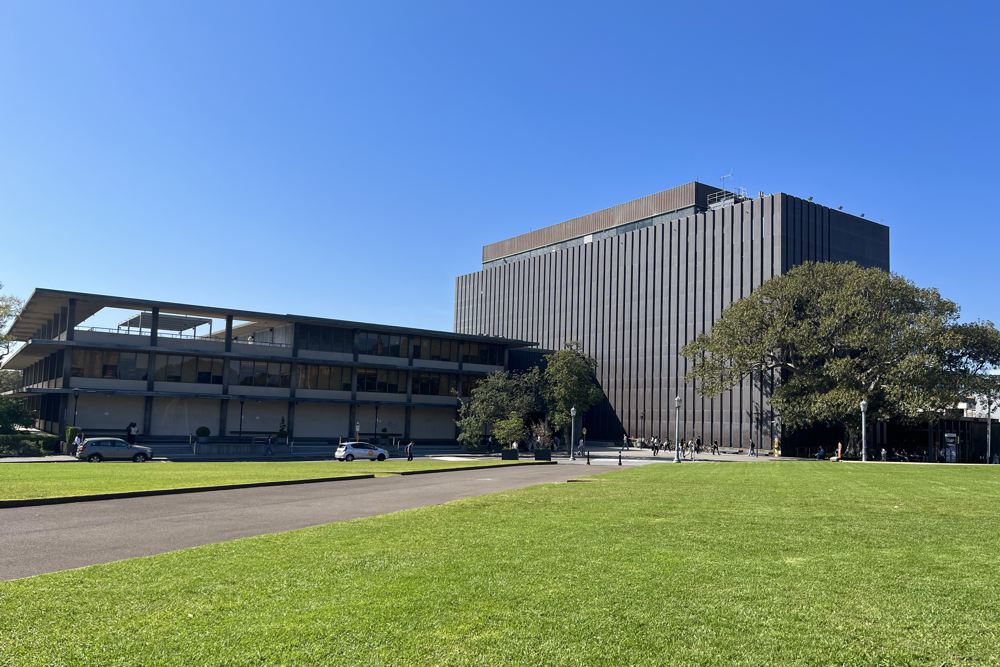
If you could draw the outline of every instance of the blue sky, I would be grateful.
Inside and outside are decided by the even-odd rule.
[[[24,297],[40,286],[446,329],[452,328],[454,277],[477,269],[483,244],[695,179],[713,183],[732,170],[732,185],[814,198],[890,225],[893,269],[960,302],[965,319],[999,319],[993,296],[1000,226],[997,209],[1000,100],[999,3],[780,3],[300,2],[45,2],[0,0],[0,279],[6,291]]]

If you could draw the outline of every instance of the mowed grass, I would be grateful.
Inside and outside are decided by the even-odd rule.
[[[156,556],[0,583],[0,663],[22,665],[429,665],[433,664],[518,665],[735,664],[976,665],[1000,662],[1000,589],[997,585],[1000,467],[765,462],[644,466],[578,483],[540,486],[394,514],[217,544]]]
[[[411,461],[391,459],[383,462],[360,461],[346,462],[328,461],[272,462],[150,462],[139,464],[129,462],[79,463],[20,463],[0,464],[0,500],[14,500],[135,491],[196,487],[370,474],[383,475],[415,470],[466,468],[501,463],[497,460],[446,461],[423,459]],[[516,461],[506,462],[517,465]]]

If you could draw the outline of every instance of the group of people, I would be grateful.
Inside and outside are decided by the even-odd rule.
[[[656,435],[649,439],[641,438],[630,440],[626,434],[623,438],[623,449],[630,449],[633,444],[640,449],[649,448],[654,456],[658,456],[661,450],[669,450],[673,447],[669,439],[660,440]],[[700,455],[703,451],[704,447],[701,436],[695,438],[681,441],[681,448],[682,456],[693,460],[695,455]],[[713,455],[720,455],[721,451],[717,440],[713,440],[709,447],[709,453]],[[756,448],[751,438],[749,442],[750,456],[757,456]]]

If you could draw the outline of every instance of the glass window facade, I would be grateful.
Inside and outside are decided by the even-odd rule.
[[[459,342],[448,339],[444,339],[424,337],[413,337],[413,353],[415,359],[458,362]]]
[[[404,358],[408,358],[409,352],[409,338],[404,335],[360,331],[356,336],[358,354],[363,354]]]
[[[457,375],[433,373],[414,373],[412,381],[412,393],[415,395],[429,395],[446,396],[453,395],[452,389],[457,391],[461,388]]]
[[[464,363],[470,363],[500,366],[504,366],[504,349],[502,346],[468,341],[464,343],[462,358]]]
[[[255,360],[230,360],[229,365],[229,381],[230,385],[286,388],[290,388],[291,370],[291,364],[287,363],[272,362]]]
[[[144,353],[88,350],[73,350],[71,362],[71,375],[76,377],[130,380],[147,380],[148,355]]]
[[[346,367],[319,365],[299,365],[298,370],[298,388],[324,390],[351,391],[351,369]]]
[[[157,354],[154,371],[154,380],[158,381],[209,384],[222,384],[223,378],[224,361],[218,358],[200,357],[180,355],[167,355]]]
[[[353,352],[354,335],[352,330],[312,325],[299,325],[299,348],[313,350],[349,353]]]
[[[406,394],[406,372],[387,369],[375,369],[359,368],[357,372],[357,391],[364,392],[397,393]]]

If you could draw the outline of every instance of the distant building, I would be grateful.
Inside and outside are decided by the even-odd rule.
[[[374,324],[45,289],[36,289],[9,330],[24,345],[4,361],[3,368],[22,371],[23,386],[14,393],[39,413],[38,427],[60,435],[73,423],[92,433],[123,433],[129,422],[136,422],[140,435],[189,437],[202,425],[215,435],[251,437],[276,434],[283,420],[289,436],[299,439],[373,438],[454,441],[458,396],[467,396],[480,377],[505,367],[508,349],[525,345],[522,341]],[[80,326],[103,309],[131,310],[132,314],[112,329]]]
[[[756,198],[694,182],[482,247],[482,270],[457,278],[455,331],[537,341],[541,348],[557,349],[575,340],[598,362],[598,378],[607,396],[607,404],[586,417],[591,437],[620,438],[623,431],[634,437],[674,438],[674,396],[681,396],[680,437],[718,440],[725,445],[768,441],[777,431],[764,389],[745,384],[716,397],[702,397],[683,379],[689,368],[680,348],[711,327],[729,305],[749,295],[765,281],[805,261],[853,261],[865,266],[889,270],[889,230],[886,226],[787,194],[759,194]]]

